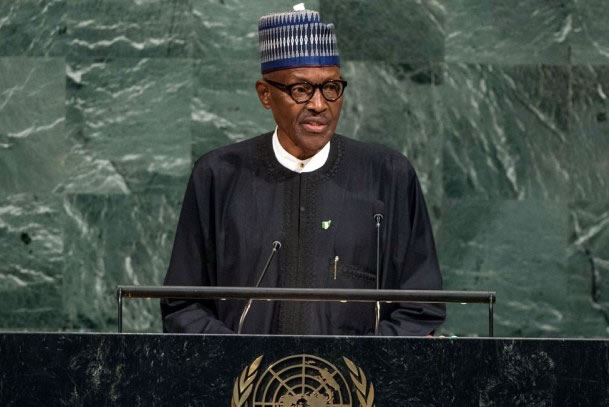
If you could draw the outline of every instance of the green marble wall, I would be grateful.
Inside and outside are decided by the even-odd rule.
[[[497,290],[496,333],[503,336],[609,336],[609,305],[609,14],[604,0],[517,0],[506,2],[483,0],[316,0],[305,3],[337,25],[345,78],[349,80],[340,132],[357,139],[382,142],[406,154],[418,170],[432,216],[447,289]],[[260,107],[252,86],[258,75],[256,18],[267,12],[292,8],[291,1],[199,0],[0,0],[0,330],[115,330],[115,284],[160,284],[165,271],[185,184],[192,161],[205,151],[273,129],[271,115]],[[443,334],[482,335],[486,332],[486,310],[483,306],[450,306]],[[127,329],[134,331],[159,331],[158,305],[150,301],[129,301],[125,316]]]

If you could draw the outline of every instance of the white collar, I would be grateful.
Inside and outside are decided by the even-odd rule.
[[[324,147],[313,156],[305,160],[301,160],[288,153],[281,145],[278,138],[278,129],[276,126],[272,139],[273,150],[276,157],[280,164],[292,171],[300,173],[303,172],[312,172],[322,167],[326,162],[328,158],[330,150],[330,141]]]

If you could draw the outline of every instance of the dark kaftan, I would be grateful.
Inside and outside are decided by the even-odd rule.
[[[373,214],[381,208],[384,218],[381,230],[381,289],[441,289],[442,284],[430,222],[419,183],[413,168],[404,156],[385,147],[363,143],[337,135],[332,138],[329,158],[320,169],[307,173],[296,173],[285,168],[276,160],[272,147],[272,132],[264,135],[210,152],[196,162],[186,191],[169,268],[165,280],[166,285],[237,286],[254,287],[275,240],[283,243],[261,284],[268,287],[375,288],[376,230]],[[244,325],[243,332],[261,334],[372,334],[374,327],[374,303],[264,302],[254,302]],[[236,332],[245,301],[211,301],[195,302],[170,300],[162,303],[163,324],[166,332],[213,333]],[[425,335],[435,330],[445,318],[445,307],[437,304],[403,304],[383,304],[381,327],[381,335]],[[333,266],[338,256],[336,274]]]

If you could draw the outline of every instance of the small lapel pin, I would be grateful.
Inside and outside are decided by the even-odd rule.
[[[330,220],[324,220],[326,221],[322,221],[321,224],[322,229],[326,230],[330,228],[331,224],[332,221]]]

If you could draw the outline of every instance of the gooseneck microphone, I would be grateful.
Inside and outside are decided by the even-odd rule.
[[[376,289],[379,290],[380,288],[380,233],[381,223],[383,219],[383,216],[380,210],[377,209],[374,215],[374,219],[376,223]],[[381,307],[380,301],[377,301],[375,307],[375,328],[374,332],[378,336],[379,330]]]
[[[279,241],[274,241],[272,244],[272,250],[260,275],[255,286],[255,289],[259,287],[265,274],[267,271],[276,252],[280,249],[282,245]],[[237,334],[241,334],[242,330],[243,324],[252,304],[253,300],[249,299],[241,315],[239,322]]]

